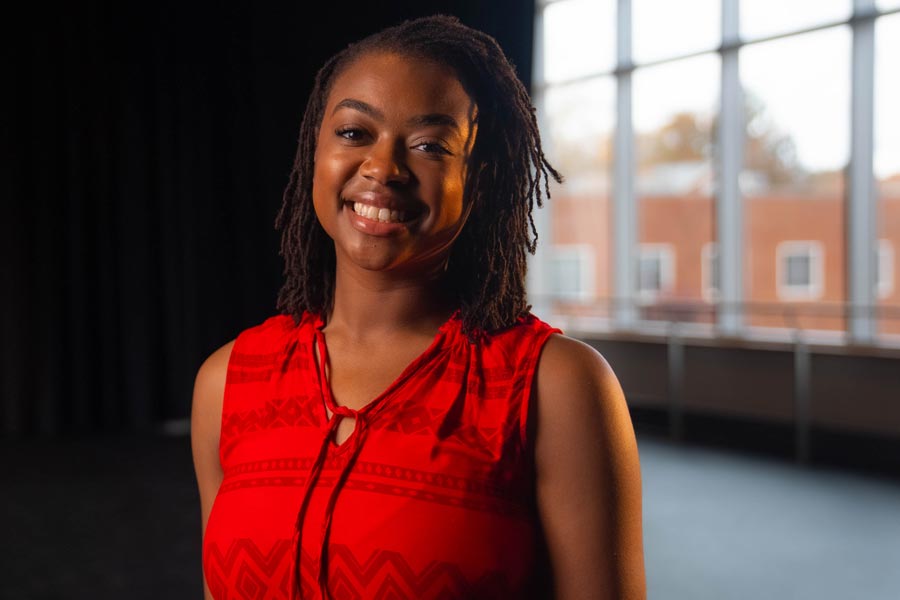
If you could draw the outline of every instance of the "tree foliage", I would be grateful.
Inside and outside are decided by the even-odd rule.
[[[744,103],[745,142],[743,148],[743,167],[763,180],[769,188],[803,184],[816,176],[806,172],[799,161],[795,142],[790,135],[780,129],[759,97],[747,91]],[[681,112],[673,114],[659,129],[635,135],[636,162],[639,169],[665,164],[684,162],[710,161],[714,159],[717,140],[718,116],[711,118],[700,113]],[[612,132],[602,135],[575,137],[554,134],[554,157],[562,166],[564,172],[571,174],[582,173],[606,167],[611,163],[613,155]],[[559,118],[573,119],[581,107],[569,107]]]

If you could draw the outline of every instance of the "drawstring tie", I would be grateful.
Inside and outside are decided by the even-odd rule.
[[[351,444],[348,455],[328,499],[325,509],[322,531],[322,543],[318,558],[318,570],[317,581],[322,599],[327,600],[329,595],[327,589],[327,551],[333,514],[339,493],[347,480],[350,472],[358,457],[367,433],[366,421],[359,411],[342,406],[335,405],[326,379],[325,366],[327,362],[326,350],[323,337],[320,332],[317,336],[317,343],[321,362],[318,371],[320,386],[324,393],[326,405],[332,414],[321,442],[318,454],[305,484],[295,527],[296,533],[294,571],[295,584],[293,588],[302,599],[303,595],[301,576],[301,560],[303,527],[313,491],[325,464],[331,439],[336,441],[338,427],[345,417],[355,418],[355,427],[345,444]]]
[[[447,327],[459,314],[458,309],[440,329],[428,349],[412,362],[387,390],[359,411],[335,404],[327,381],[326,368],[328,360],[324,335],[320,328],[323,324],[320,319],[316,322],[313,356],[318,349],[319,361],[317,372],[319,385],[326,407],[331,413],[317,456],[305,484],[295,527],[295,556],[291,597],[303,598],[301,571],[302,541],[303,529],[313,491],[325,465],[331,439],[336,441],[337,429],[345,417],[355,418],[355,426],[349,437],[340,447],[343,453],[343,445],[350,444],[339,475],[330,493],[326,504],[322,529],[322,542],[318,558],[318,571],[316,580],[322,600],[328,600],[330,595],[327,589],[328,558],[327,551],[333,515],[338,496],[344,486],[365,442],[368,431],[367,420],[384,398],[434,356],[441,347]],[[467,361],[465,386],[469,387],[469,361]]]

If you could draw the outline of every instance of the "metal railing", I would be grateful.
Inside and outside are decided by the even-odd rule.
[[[856,305],[845,302],[768,302],[750,301],[730,303],[684,299],[649,300],[615,297],[600,297],[580,300],[556,296],[538,296],[531,299],[548,314],[552,314],[577,323],[579,318],[589,322],[604,322],[604,330],[645,330],[660,323],[704,324],[711,327],[711,335],[716,335],[716,323],[720,318],[730,315],[739,315],[744,323],[741,333],[725,336],[730,338],[739,337],[756,338],[761,330],[772,331],[781,330],[780,339],[792,339],[799,332],[815,332],[819,334],[831,334],[837,342],[877,346],[900,347],[900,304]],[[855,318],[869,318],[879,325],[889,324],[884,332],[877,334],[871,341],[859,342],[850,338],[845,324]],[[614,316],[621,307],[631,308],[639,315],[635,322],[623,326],[616,322]],[[836,326],[808,326],[809,321],[820,322],[827,320]],[[766,324],[753,323],[753,317],[766,318]]]
[[[640,302],[632,299],[604,298],[579,301],[556,297],[543,297],[544,307],[550,306],[554,317],[566,317],[567,309],[581,319],[591,314],[608,316],[608,324],[597,332],[638,332],[658,335],[666,343],[667,359],[668,427],[671,438],[679,442],[685,438],[685,343],[689,327],[694,326],[702,319],[708,328],[704,337],[716,339],[715,322],[722,311],[736,311],[745,318],[750,316],[781,317],[782,328],[767,326],[768,340],[784,343],[793,356],[793,397],[794,452],[797,462],[807,463],[811,455],[811,343],[813,338],[819,344],[826,344],[839,351],[841,346],[883,348],[900,350],[900,305],[859,306],[846,303],[803,303],[744,302],[727,305],[722,303],[691,301]],[[823,331],[803,326],[804,320],[811,318],[832,318],[846,323],[849,319],[861,316],[896,325],[897,333],[881,335],[872,343],[862,345],[842,337],[846,332],[839,329],[825,330],[831,339],[822,336]],[[653,317],[639,320],[629,328],[616,327],[612,317],[624,302]],[[753,336],[754,326],[746,325],[738,338],[756,342],[760,336]],[[590,333],[589,329],[581,328],[578,333]],[[726,339],[733,341],[736,337],[730,334]],[[699,332],[694,328],[692,338]]]

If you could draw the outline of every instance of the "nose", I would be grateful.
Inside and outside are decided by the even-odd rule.
[[[410,171],[405,163],[402,145],[385,139],[371,145],[368,153],[360,167],[360,174],[368,179],[374,180],[383,185],[387,185],[391,183],[404,184],[410,180]]]

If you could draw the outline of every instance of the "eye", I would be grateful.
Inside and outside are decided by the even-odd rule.
[[[453,156],[451,152],[439,142],[429,141],[425,141],[413,146],[414,148],[419,149],[429,154],[449,155]]]
[[[349,141],[355,142],[360,141],[365,137],[366,133],[363,129],[356,127],[343,127],[336,130],[335,134],[339,137],[341,137]]]

